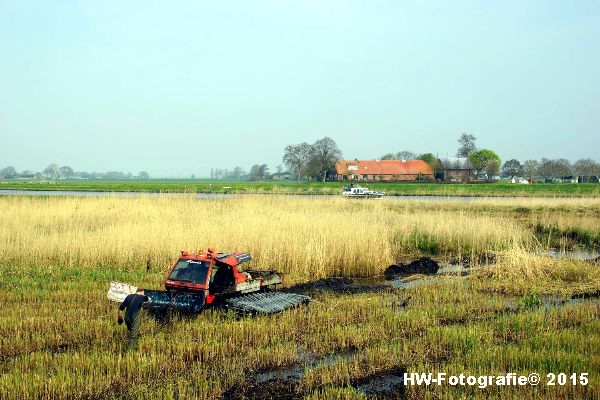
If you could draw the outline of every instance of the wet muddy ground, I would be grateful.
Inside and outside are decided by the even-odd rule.
[[[224,394],[225,399],[293,399],[300,398],[304,395],[301,382],[304,376],[317,368],[345,362],[350,363],[361,357],[360,350],[354,350],[322,356],[303,350],[297,352],[296,363],[288,366],[257,371],[247,374],[243,383],[231,387]],[[510,314],[523,312],[530,308],[548,308],[569,307],[590,299],[564,297],[560,296],[542,296],[533,304],[524,304],[521,297],[512,297],[506,296],[504,307],[485,313],[471,316],[449,317],[440,318],[438,322],[442,325],[464,325],[478,321],[495,318],[500,314]],[[408,369],[404,366],[398,366],[375,373],[348,382],[350,386],[374,399],[400,399],[404,398],[405,389],[403,380],[404,374]],[[401,298],[396,296],[396,301],[392,301],[390,306],[399,311],[410,307],[410,296],[405,296]],[[335,279],[336,285],[347,286],[352,286],[353,282]],[[435,277],[428,276],[410,282],[429,282],[434,281]],[[331,288],[332,284],[321,283],[317,286]],[[397,294],[404,291],[396,291],[391,292]],[[395,287],[393,280],[390,286]]]
[[[408,263],[398,263],[390,265],[385,271],[383,277],[361,278],[333,277],[320,279],[316,281],[298,284],[286,289],[286,292],[304,294],[313,296],[325,293],[349,294],[372,293],[383,292],[392,289],[408,289],[443,281],[443,277],[467,276],[479,270],[486,268],[493,268],[497,260],[493,253],[486,253],[476,256],[464,256],[460,258],[456,258],[444,263],[438,262],[428,257],[422,257]],[[582,249],[561,252],[552,249],[542,252],[550,257],[565,258],[581,260],[600,265],[600,258],[594,250]],[[590,293],[582,296],[599,297],[599,293]]]
[[[469,271],[461,266],[449,265],[440,266],[437,262],[427,257],[423,257],[408,264],[395,264],[391,265],[387,268],[383,277],[363,278],[359,278],[353,279],[345,277],[333,277],[320,279],[316,281],[298,284],[284,290],[287,292],[304,294],[313,296],[324,293],[350,294],[373,293],[394,289],[415,287],[432,281],[429,277],[436,275],[467,275]]]
[[[293,399],[302,397],[300,383],[303,376],[318,367],[332,365],[344,361],[348,361],[357,356],[356,350],[322,357],[317,357],[305,352],[298,352],[297,359],[299,364],[287,367],[261,371],[248,375],[243,384],[235,385],[224,393],[224,399]],[[349,385],[363,393],[377,399],[398,399],[403,398],[404,390],[404,383],[403,378],[407,368],[399,366],[368,375],[351,381]]]
[[[390,287],[384,283],[382,279],[377,278],[373,279],[353,279],[345,277],[333,277],[329,278],[324,278],[316,281],[298,284],[284,290],[287,292],[310,295],[314,295],[322,293],[357,294],[361,293],[378,292],[388,289]]]
[[[379,293],[391,295],[390,306],[399,311],[410,307],[411,299],[410,292],[403,296],[397,296],[405,290],[425,285],[445,282],[447,278],[464,277],[481,268],[493,268],[497,258],[489,253],[473,259],[465,257],[446,263],[439,263],[425,256],[406,264],[399,263],[390,266],[383,277],[363,279],[352,279],[344,277],[333,277],[297,285],[285,290],[293,292],[317,296],[324,294],[342,294]],[[225,394],[226,399],[292,399],[302,397],[301,381],[305,374],[319,367],[332,365],[342,362],[352,362],[353,358],[360,357],[357,350],[318,357],[306,352],[299,352],[295,364],[285,367],[257,371],[246,376],[245,382],[229,389]],[[487,314],[440,318],[438,322],[442,325],[466,324],[483,319],[495,317],[499,314],[508,314],[522,312],[529,308],[548,308],[567,307],[583,301],[598,301],[599,293],[588,294],[569,297],[557,296],[540,296],[529,302],[524,301],[523,297],[506,297],[504,306]],[[350,382],[350,386],[372,398],[379,399],[404,399],[404,386],[403,377],[407,367],[397,366],[391,369],[372,374]],[[599,258],[584,258],[596,264]],[[575,253],[572,258],[581,259],[581,253]],[[473,261],[480,266],[472,267]]]

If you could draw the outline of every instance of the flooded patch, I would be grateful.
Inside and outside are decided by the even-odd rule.
[[[538,255],[544,255],[548,256],[552,258],[563,259],[570,259],[588,261],[600,264],[600,254],[597,250],[581,248],[575,249],[557,249],[553,248],[553,249],[546,250],[540,249],[533,252]]]
[[[235,385],[224,393],[224,398],[229,399],[294,399],[302,397],[299,387],[300,382],[305,373],[318,367],[333,365],[343,361],[350,361],[356,352],[352,351],[344,352],[321,357],[317,357],[312,353],[303,351],[299,351],[296,357],[299,364],[286,367],[263,370],[247,376],[245,382]]]
[[[423,257],[408,264],[392,265],[386,270],[385,278],[388,280],[389,285],[396,289],[409,289],[431,284],[435,282],[442,282],[441,277],[448,276],[466,276],[472,274],[472,269],[462,265],[450,264],[439,264],[435,261],[427,257]]]
[[[347,351],[333,354],[322,357],[317,357],[313,354],[309,352],[298,352],[296,358],[299,363],[288,367],[278,368],[260,371],[249,376],[248,379],[256,383],[260,383],[275,380],[284,380],[299,381],[306,372],[319,367],[333,365],[345,361],[350,361],[353,357],[356,351]]]
[[[464,265],[448,264],[441,264],[439,269],[436,275],[447,276],[466,276],[471,274],[473,270]]]
[[[349,351],[318,358],[308,352],[299,352],[297,358],[303,363],[287,367],[261,371],[247,376],[245,382],[234,386],[224,393],[224,398],[229,399],[289,399],[302,397],[300,382],[305,373],[319,367],[333,365],[345,361],[350,361],[355,355],[356,351]],[[396,367],[353,380],[349,384],[361,392],[379,399],[396,399],[403,398],[404,390],[404,383],[403,379],[406,367]]]
[[[427,278],[415,279],[407,282],[403,280],[393,280],[389,282],[392,287],[396,289],[409,289],[427,285],[428,285],[440,280],[434,278],[428,277]]]
[[[527,309],[543,308],[548,309],[558,308],[575,305],[600,297],[600,291],[587,293],[575,294],[571,296],[553,295],[543,295],[541,296],[535,293],[528,294],[520,297],[513,296],[509,296],[508,295],[504,313],[511,313],[523,311]]]
[[[464,255],[460,257],[451,259],[448,264],[455,265],[459,265],[463,266],[468,267],[474,264],[483,265],[495,264],[497,260],[496,254],[490,252],[481,253],[481,254],[470,256],[472,255]]]

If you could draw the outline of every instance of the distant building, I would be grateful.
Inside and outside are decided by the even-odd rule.
[[[290,172],[278,172],[271,174],[270,177],[273,180],[287,180],[291,179],[292,175]]]
[[[577,177],[578,181],[578,183],[599,183],[600,181],[598,176],[585,176],[581,175]]]
[[[388,182],[397,181],[434,180],[434,173],[430,165],[421,160],[377,160],[373,161],[361,160],[340,160],[336,162],[336,172],[338,181],[369,181],[373,182],[382,181]]]
[[[443,175],[442,179],[445,181],[463,181],[467,182],[472,180],[475,178],[473,172],[473,171],[467,158],[447,157],[439,160],[443,168]]]

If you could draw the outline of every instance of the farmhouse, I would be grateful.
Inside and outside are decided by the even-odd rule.
[[[461,181],[466,182],[470,181],[474,179],[474,175],[471,167],[467,158],[447,157],[439,160],[443,168],[443,181]]]
[[[434,174],[432,169],[429,164],[421,160],[377,160],[373,161],[361,160],[340,160],[336,162],[337,181],[403,181],[428,180],[434,180]]]

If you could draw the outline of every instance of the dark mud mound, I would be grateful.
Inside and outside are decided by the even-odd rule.
[[[285,289],[286,292],[304,294],[315,294],[327,292],[334,293],[351,294],[355,294],[373,292],[378,292],[389,288],[383,284],[363,284],[355,283],[352,279],[344,277],[331,277],[317,280],[318,281],[309,282],[295,285],[289,288]]]
[[[382,371],[359,379],[352,382],[352,386],[366,394],[372,396],[377,399],[403,399],[405,391],[404,380],[405,367],[398,367]]]
[[[261,399],[268,400],[291,400],[301,398],[301,393],[298,392],[298,383],[292,380],[280,379],[275,379],[259,383],[245,382],[241,384],[235,385],[223,393],[223,398],[233,400],[257,400]]]
[[[428,257],[423,257],[408,264],[392,264],[386,269],[384,275],[387,280],[393,280],[416,274],[431,275],[435,275],[439,269],[438,263]]]

